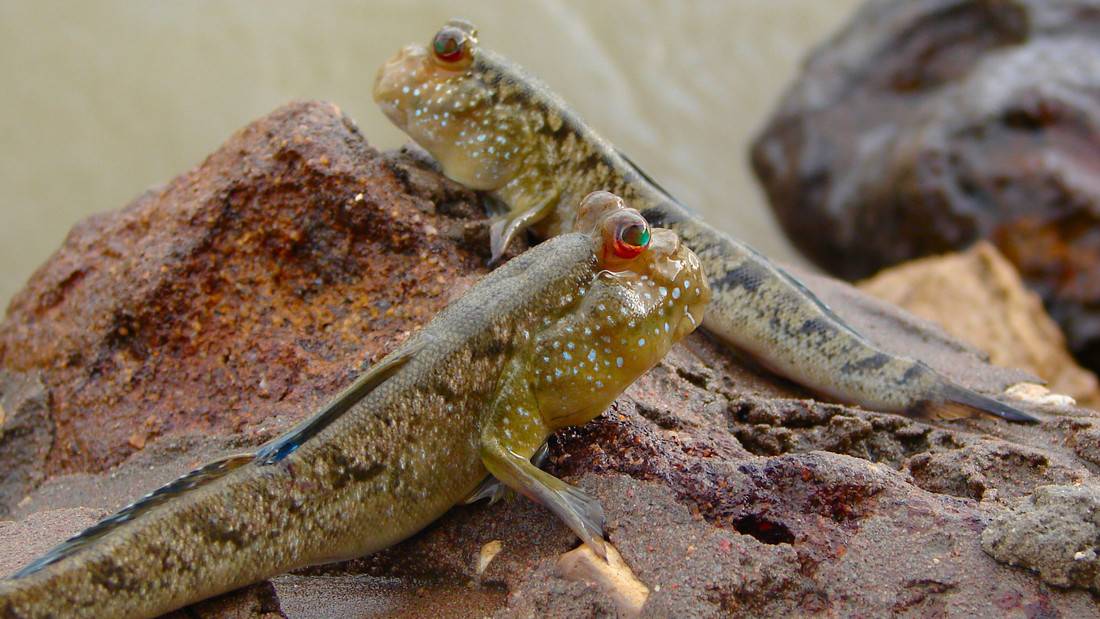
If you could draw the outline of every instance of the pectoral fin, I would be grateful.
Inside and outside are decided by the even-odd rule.
[[[527,185],[533,178],[552,179],[556,177],[549,171],[544,174],[526,174],[504,186],[498,191],[503,202],[512,205],[512,210],[494,221],[490,228],[490,245],[492,256],[489,264],[497,262],[517,234],[542,220],[552,212],[559,196],[559,192],[555,184],[548,180],[543,180],[532,186]]]
[[[464,504],[471,504],[483,499],[488,499],[491,505],[504,498],[514,491],[494,477],[490,475],[483,480],[470,496],[465,499]],[[531,462],[537,467],[541,466],[548,456],[549,451],[547,442],[542,444],[531,458]]]
[[[600,556],[606,558],[603,540],[604,514],[599,502],[588,494],[537,468],[528,460],[545,442],[551,431],[542,416],[537,400],[529,382],[531,361],[521,355],[510,360],[498,382],[498,389],[492,405],[481,418],[480,453],[482,462],[490,474],[501,483],[548,508],[554,513]]]
[[[486,441],[483,436],[481,451],[483,463],[493,476],[509,487],[550,509],[601,557],[607,558],[603,542],[604,514],[599,501],[580,489],[572,486],[535,467],[530,461],[494,440]]]

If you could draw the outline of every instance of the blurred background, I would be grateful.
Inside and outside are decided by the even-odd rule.
[[[407,42],[427,42],[446,19],[463,16],[478,25],[481,42],[519,62],[571,102],[586,119],[671,192],[723,228],[779,261],[799,262],[777,228],[748,169],[746,148],[794,77],[804,54],[840,26],[855,8],[856,0],[742,0],[678,2],[627,0],[498,0],[470,3],[435,1],[242,1],[103,0],[93,3],[47,3],[30,0],[0,0],[0,302],[3,306],[61,243],[72,225],[88,215],[121,207],[149,186],[161,184],[196,165],[241,126],[293,99],[323,99],[339,105],[377,148],[400,146],[406,139],[384,119],[370,98],[377,67]]]

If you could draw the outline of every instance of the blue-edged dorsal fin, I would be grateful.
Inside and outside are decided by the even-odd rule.
[[[218,479],[252,461],[255,456],[251,453],[227,456],[211,462],[178,478],[58,545],[51,550],[11,576],[11,578],[20,578],[38,571],[89,546],[126,523],[175,498],[182,494]]]
[[[320,432],[393,375],[427,345],[427,338],[423,338],[389,355],[373,366],[344,390],[327,403],[316,413],[294,428],[261,447],[256,453],[255,460],[258,465],[268,465],[279,461],[294,451],[306,441]]]

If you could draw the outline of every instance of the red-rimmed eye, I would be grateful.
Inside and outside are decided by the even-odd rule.
[[[619,224],[615,232],[613,247],[614,253],[621,258],[628,259],[634,258],[643,252],[650,242],[651,234],[647,224],[642,218],[631,218]]]
[[[466,33],[456,28],[450,27],[444,27],[435,37],[433,41],[433,51],[438,58],[446,62],[455,62],[461,59],[466,52],[466,43],[467,37]]]

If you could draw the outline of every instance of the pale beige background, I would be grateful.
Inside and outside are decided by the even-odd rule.
[[[294,98],[319,98],[337,103],[378,147],[398,146],[404,140],[372,105],[370,89],[377,67],[407,41],[426,42],[446,19],[461,15],[479,25],[481,42],[517,60],[556,89],[593,124],[675,195],[732,233],[782,261],[795,256],[781,238],[747,168],[746,148],[792,79],[804,54],[840,26],[854,9],[855,0],[741,0],[682,2],[623,0],[500,0],[472,3],[435,1],[147,0],[104,0],[89,2],[0,1],[0,308],[62,241],[73,223],[90,214],[120,207],[147,186],[160,184],[197,164],[240,126]]]

